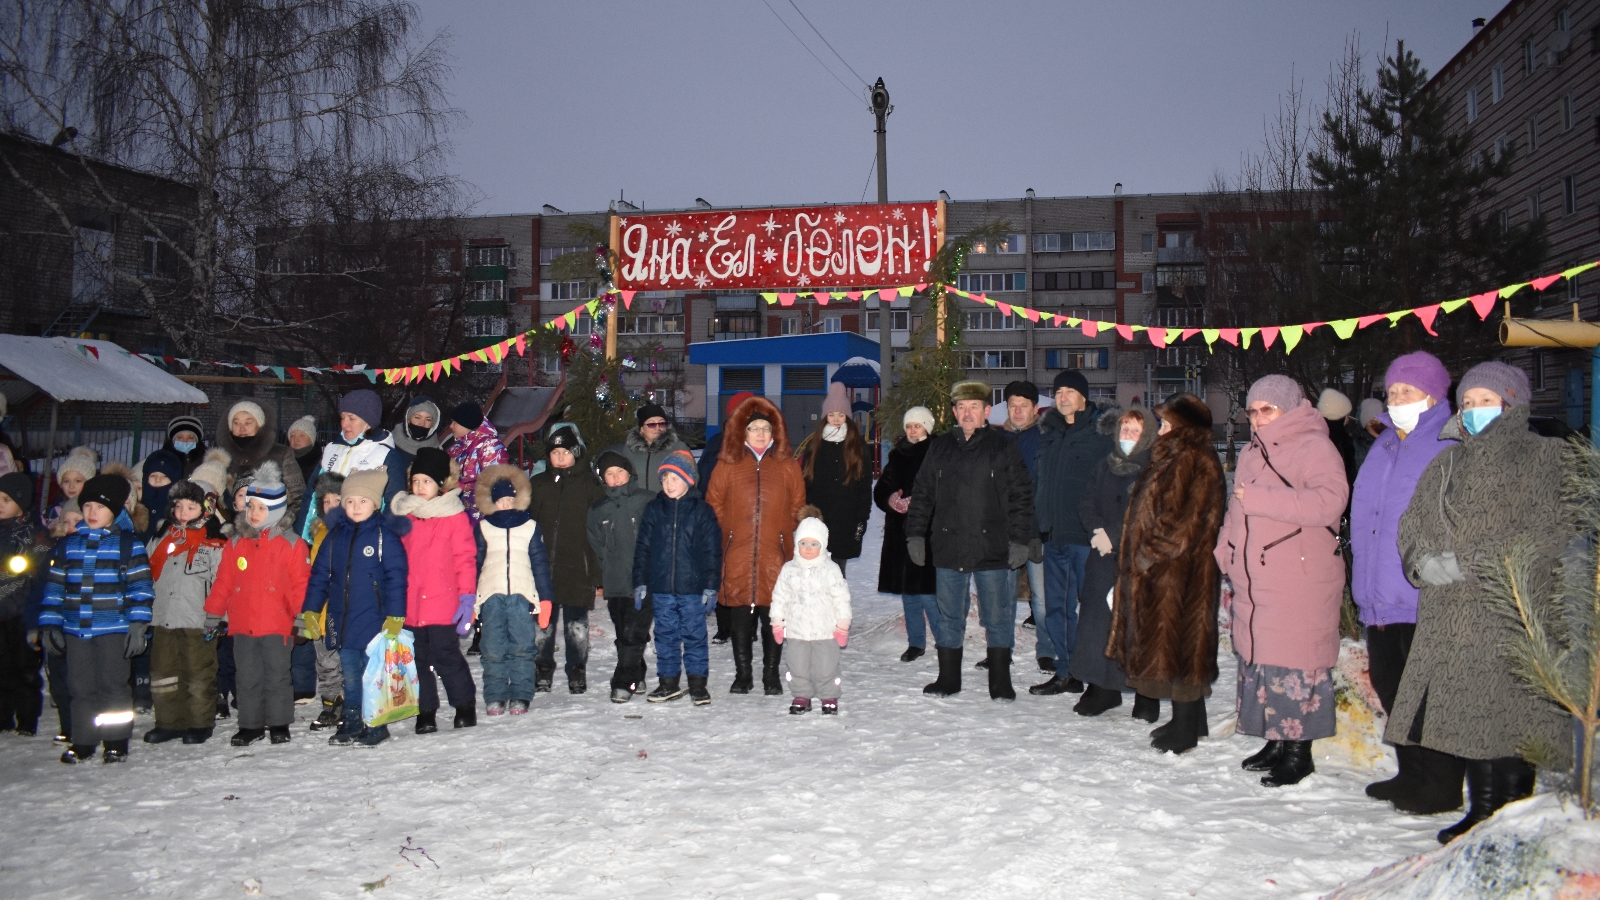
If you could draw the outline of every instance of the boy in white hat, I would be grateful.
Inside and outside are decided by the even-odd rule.
[[[774,639],[785,646],[784,660],[788,668],[784,680],[793,697],[790,713],[797,716],[810,710],[812,696],[820,697],[823,715],[837,714],[842,678],[840,668],[841,651],[846,645],[852,616],[849,589],[842,572],[832,562],[827,549],[828,531],[816,507],[807,505],[799,511],[800,522],[795,531],[795,557],[783,565],[773,589],[770,616]]]

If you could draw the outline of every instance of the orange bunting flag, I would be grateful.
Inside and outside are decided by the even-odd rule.
[[[526,343],[526,333],[515,336],[515,347],[519,356],[525,355]]]

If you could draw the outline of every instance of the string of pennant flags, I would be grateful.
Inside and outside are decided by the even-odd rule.
[[[1394,327],[1407,316],[1415,316],[1430,335],[1436,335],[1434,324],[1440,314],[1451,314],[1468,305],[1485,321],[1497,302],[1529,287],[1542,292],[1561,280],[1569,280],[1600,265],[1600,261],[1591,261],[1562,271],[1466,297],[1396,311],[1333,320],[1269,326],[1231,327],[1166,327],[1104,321],[1037,310],[946,285],[948,293],[994,307],[1005,315],[1018,315],[1036,324],[1079,329],[1086,338],[1114,331],[1125,341],[1135,341],[1135,334],[1143,332],[1152,345],[1160,349],[1200,336],[1211,350],[1218,340],[1248,350],[1259,336],[1261,349],[1269,350],[1280,341],[1286,355],[1317,328],[1327,327],[1341,340],[1350,339],[1357,331],[1386,320]],[[281,382],[303,384],[307,375],[361,375],[374,385],[380,377],[388,384],[434,381],[462,370],[467,362],[499,364],[514,351],[520,356],[526,353],[528,339],[540,329],[569,331],[576,327],[580,311],[593,317],[612,294],[620,297],[627,310],[638,291],[609,288],[600,295],[537,327],[488,346],[423,364],[385,369],[357,363],[328,366],[293,366],[245,363],[227,360],[187,358],[121,351],[156,364],[207,365],[273,375]],[[885,304],[927,290],[931,285],[923,283],[878,289],[798,292],[759,292],[769,306],[791,307],[797,300],[812,300],[822,307],[837,301],[857,301],[875,296]],[[98,349],[82,343],[79,350],[98,359]]]

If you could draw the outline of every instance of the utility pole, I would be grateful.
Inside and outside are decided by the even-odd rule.
[[[892,111],[889,94],[880,76],[871,90],[871,106],[876,120],[877,203],[888,204],[886,141],[886,119]],[[880,297],[878,301],[879,307],[880,378],[879,395],[879,406],[883,404],[893,383],[892,356],[892,301],[885,301]],[[881,446],[880,457],[885,464],[891,444],[888,428],[880,425]]]

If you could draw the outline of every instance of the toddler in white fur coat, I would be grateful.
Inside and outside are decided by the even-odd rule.
[[[833,563],[827,550],[828,532],[816,507],[808,505],[800,510],[801,520],[795,531],[796,555],[782,567],[773,590],[770,613],[774,639],[785,646],[785,683],[793,696],[790,714],[799,715],[811,710],[811,697],[820,697],[823,715],[837,714],[842,679],[840,667],[841,651],[846,646],[852,614],[849,588],[838,566]]]

